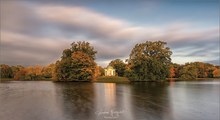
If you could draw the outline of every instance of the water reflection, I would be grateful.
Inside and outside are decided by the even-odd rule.
[[[132,110],[131,103],[131,96],[130,89],[129,85],[124,84],[120,85],[121,84],[116,85],[115,83],[96,83],[98,84],[93,84],[95,85],[95,89],[96,97],[95,96],[96,101],[96,105],[95,109],[96,117],[97,120],[109,119],[126,120],[133,120],[132,113],[131,108]]]
[[[116,96],[116,87],[115,83],[104,83],[104,87],[103,91],[104,89],[104,94],[100,96],[100,94],[98,95],[97,93],[97,98],[95,99],[100,99],[102,96],[104,98],[103,103],[104,104],[106,108],[111,109],[111,108],[116,106],[115,105],[116,100],[115,102]]]
[[[57,98],[62,105],[61,106],[61,107],[65,114],[64,115],[65,119],[78,119],[82,119],[82,118],[86,120],[88,119],[89,120],[94,118],[94,93],[93,84],[89,83],[56,83],[56,87],[58,88],[56,92],[60,94],[57,97]]]
[[[118,92],[119,95],[117,96],[122,96],[121,100],[120,98],[119,106],[123,111],[125,113],[121,114],[121,118],[125,118],[127,120],[134,120],[134,116],[133,114],[135,113],[132,113],[132,110],[134,106],[131,105],[133,105],[132,96],[132,92],[129,84],[125,84],[121,85],[118,85],[118,88],[120,92]]]
[[[219,120],[219,110],[220,100],[219,96],[220,92],[220,81],[192,82],[157,83],[142,82],[138,83],[130,84],[100,83],[67,83],[57,82],[59,83],[36,81],[22,81],[18,82],[14,82],[0,83],[0,116],[1,120],[76,120],[149,120]]]
[[[173,116],[172,113],[172,109],[168,109],[170,108],[170,103],[168,97],[168,93],[167,89],[168,85],[167,83],[135,83],[131,86],[133,93],[132,91],[133,97],[133,101],[132,103],[134,106],[132,113],[135,113],[135,119],[143,119],[143,118],[155,120],[172,120]]]

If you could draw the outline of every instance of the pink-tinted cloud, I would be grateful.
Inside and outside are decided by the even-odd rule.
[[[3,31],[1,31],[1,62],[14,65],[18,64],[25,65],[32,65],[33,63],[38,64],[44,64],[42,65],[48,64],[57,60],[58,60],[62,53],[62,50],[68,47],[69,47],[70,42],[71,41],[60,38],[56,39],[56,40],[48,38],[39,38],[31,36],[15,33]]]
[[[42,6],[35,9],[38,14],[41,18],[49,21],[68,25],[90,33],[95,35],[93,36],[105,37],[109,39],[124,40],[146,40],[144,39],[153,40],[164,39],[168,42],[183,40],[202,39],[207,39],[217,37],[219,28],[218,27],[201,30],[194,30],[193,27],[186,23],[172,23],[166,26],[134,26],[127,21],[114,18],[105,15],[86,8],[80,7],[53,6]],[[192,30],[189,32],[190,28]]]
[[[195,27],[197,23],[181,22],[183,21],[168,24],[166,25],[155,25],[147,26],[134,24],[130,21],[116,18],[95,11],[84,7],[57,5],[38,5],[32,6],[32,8],[25,5],[15,4],[17,2],[8,4],[3,11],[8,11],[8,14],[1,15],[1,20],[3,20],[1,30],[1,53],[2,63],[15,64],[29,64],[27,65],[36,64],[47,64],[55,61],[60,58],[63,48],[69,48],[71,42],[79,40],[85,40],[91,42],[98,52],[97,57],[98,64],[106,65],[107,61],[118,58],[124,59],[128,56],[132,48],[135,44],[149,40],[153,41],[156,40],[162,40],[166,41],[173,51],[173,60],[178,62],[181,61],[185,62],[195,60],[199,57],[199,60],[204,61],[210,60],[203,53],[210,54],[211,61],[216,59],[212,53],[216,55],[216,48],[218,51],[216,44],[219,38],[219,29],[217,26],[203,29]],[[193,53],[186,49],[179,49],[189,47],[195,50]],[[210,51],[210,47],[215,49],[215,51]],[[38,36],[39,33],[43,33],[43,36]],[[203,49],[197,49],[201,47],[202,45]]]

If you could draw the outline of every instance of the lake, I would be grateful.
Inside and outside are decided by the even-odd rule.
[[[86,83],[73,82],[69,83],[45,81],[20,81],[0,82],[0,119],[3,120],[219,120],[220,100],[220,81],[193,81],[171,82],[153,83],[155,82],[142,82],[129,84],[103,83]]]

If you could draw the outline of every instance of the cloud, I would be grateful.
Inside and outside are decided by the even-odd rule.
[[[110,17],[105,15],[86,8],[80,7],[74,7],[60,6],[56,6],[42,6],[35,8],[36,12],[41,18],[55,23],[61,25],[63,29],[69,29],[66,32],[70,30],[70,32],[77,32],[82,33],[90,37],[108,39],[112,41],[117,40],[127,40],[125,41],[132,40],[139,41],[147,39],[150,40],[154,40],[163,39],[169,42],[187,41],[194,40],[198,40],[209,39],[214,37],[218,37],[219,27],[208,28],[203,30],[198,28],[197,30],[193,28],[194,26],[190,24],[186,23],[179,22],[170,24],[166,26],[133,26],[131,22]]]
[[[12,1],[8,0],[10,1],[1,1],[0,7],[1,7],[0,13],[1,17],[0,20],[1,20],[0,24],[1,28],[1,30],[5,30],[17,33],[33,35],[34,36],[38,35],[43,35],[44,30],[45,26],[46,23],[40,20],[34,13],[31,7],[24,1]]]
[[[26,65],[41,64],[45,65],[56,61],[59,57],[57,56],[61,56],[62,52],[63,49],[67,48],[70,43],[69,40],[65,40],[61,38],[56,40],[47,38],[39,38],[11,32],[1,31],[1,62],[8,64],[16,65],[17,64]]]
[[[1,35],[1,51],[2,63],[13,64],[31,65],[40,64],[46,64],[51,63],[59,59],[64,48],[69,48],[70,43],[74,41],[83,40],[90,42],[98,52],[96,61],[100,64],[104,66],[110,61],[117,58],[122,59],[127,58],[131,50],[135,45],[135,44],[149,40],[153,41],[158,40],[162,40],[166,41],[173,52],[173,56],[172,57],[174,62],[184,62],[197,60],[206,61],[210,60],[214,61],[218,59],[216,55],[218,53],[219,27],[214,27],[198,28],[194,22],[176,22],[165,25],[153,25],[149,26],[139,25],[134,25],[132,21],[115,18],[92,10],[85,7],[61,5],[39,4],[34,5],[26,4],[24,2],[9,2],[3,6],[3,14],[1,11]]]
[[[83,33],[90,37],[107,39],[116,40],[138,40],[142,39],[147,36],[152,37],[157,37],[158,35],[154,33],[161,33],[161,32],[160,28],[156,27],[150,27],[132,26],[132,24],[127,21],[114,18],[105,15],[83,7],[74,7],[60,6],[56,5],[58,6],[42,6],[38,7],[35,9],[37,14],[43,19],[48,21],[53,22],[57,25],[62,29],[71,32]]]

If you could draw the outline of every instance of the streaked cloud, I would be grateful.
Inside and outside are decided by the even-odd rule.
[[[58,38],[57,40],[46,38],[39,38],[31,36],[29,36],[21,34],[13,33],[9,32],[1,31],[1,62],[13,65],[20,65],[18,64],[25,65],[34,65],[32,64],[45,65],[54,62],[59,59],[62,53],[62,50],[68,47],[69,47],[70,42],[61,38]]]
[[[94,46],[98,52],[97,59],[98,64],[105,66],[110,60],[118,58],[122,59],[127,58],[131,50],[136,43],[143,42],[147,40],[155,41],[156,40],[162,40],[166,41],[173,52],[173,62],[183,63],[189,61],[212,61],[216,62],[219,56],[215,56],[220,52],[218,50],[219,30],[218,26],[202,27],[195,22],[177,20],[164,25],[156,25],[158,24],[147,25],[135,24],[128,19],[124,19],[113,17],[84,6],[70,6],[62,4],[50,5],[52,4],[28,4],[24,1],[20,2],[6,2],[3,7],[3,11],[1,13],[1,29],[1,51],[1,55],[2,59],[0,63],[31,65],[40,64],[44,65],[55,61],[60,58],[63,49],[70,47],[70,42],[81,40],[89,41]],[[5,14],[6,12],[11,14]]]
[[[194,29],[192,23],[189,24],[185,23],[172,23],[168,25],[164,26],[132,26],[132,23],[128,23],[130,22],[110,17],[105,15],[86,8],[80,7],[76,7],[54,6],[42,6],[36,8],[36,11],[40,17],[48,21],[53,22],[57,24],[61,24],[64,26],[72,27],[73,31],[83,32],[81,33],[86,34],[100,38],[105,38],[115,40],[135,40],[152,39],[164,38],[168,40],[168,42],[177,41],[188,40],[199,40],[208,39],[219,36],[218,34],[219,30],[218,26],[212,28],[202,29]]]

